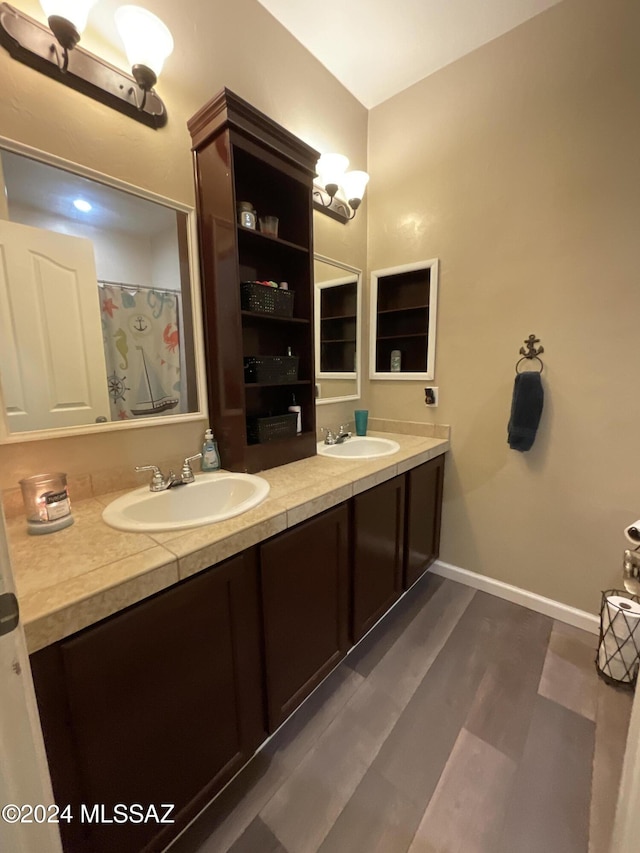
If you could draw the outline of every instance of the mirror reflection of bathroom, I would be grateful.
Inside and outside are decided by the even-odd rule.
[[[314,257],[316,379],[318,404],[357,399],[360,395],[361,331],[361,271],[335,260],[318,255]]]
[[[0,150],[0,251],[4,266],[0,279],[0,369],[6,423],[11,434],[182,414],[198,411],[189,266],[188,213],[9,150]]]

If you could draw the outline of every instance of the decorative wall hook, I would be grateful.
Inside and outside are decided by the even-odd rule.
[[[536,338],[535,334],[531,334],[524,342],[527,348],[521,347],[519,353],[526,358],[532,359],[537,357],[545,351],[543,345],[536,349],[536,344],[540,343],[540,339]]]
[[[544,367],[542,360],[538,357],[544,352],[544,346],[537,347],[535,346],[541,342],[533,333],[528,338],[524,340],[525,347],[520,348],[519,353],[522,357],[516,362],[516,373],[518,373],[518,367],[525,359],[528,360],[536,359],[540,365],[540,374]]]

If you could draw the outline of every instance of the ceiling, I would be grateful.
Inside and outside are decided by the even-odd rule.
[[[103,230],[120,231],[133,235],[148,238],[175,226],[175,211],[162,205],[59,168],[7,151],[0,151],[0,163],[3,172],[10,211],[14,203],[37,210],[68,223],[75,221],[84,225]],[[92,210],[83,214],[74,208],[73,201],[80,198],[92,204]],[[19,216],[15,216],[15,221],[20,221]]]
[[[257,0],[302,44],[367,108],[371,108],[438,70],[556,4],[561,0]]]

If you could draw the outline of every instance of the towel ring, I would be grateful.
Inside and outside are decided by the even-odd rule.
[[[516,364],[515,369],[516,374],[520,374],[524,372],[532,372],[543,373],[544,365],[541,359],[537,356],[524,356],[520,358]],[[518,366],[524,361],[530,361],[534,359],[539,362],[541,368],[537,371],[528,371],[518,370]]]
[[[537,339],[535,335],[531,334],[524,342],[526,349],[523,347],[520,348],[519,352],[522,357],[517,361],[515,368],[516,375],[525,372],[534,372],[543,373],[544,365],[539,356],[545,351],[543,346],[536,348],[536,344],[540,343],[540,339]],[[540,366],[540,371],[521,371],[517,369],[523,361],[536,359]]]

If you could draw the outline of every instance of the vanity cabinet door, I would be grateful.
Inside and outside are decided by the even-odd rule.
[[[335,666],[346,653],[348,641],[348,510],[344,504],[279,535],[261,546],[261,563],[268,717],[270,731],[274,731]]]
[[[405,556],[404,583],[406,590],[421,576],[438,556],[439,552],[444,464],[444,455],[441,455],[407,472]]]
[[[135,853],[163,850],[167,843],[250,757],[265,735],[260,654],[257,549],[252,549],[31,657],[32,667],[57,804],[73,803],[74,822],[60,824],[66,853]],[[173,827],[154,823],[80,824],[80,804],[104,804],[106,818],[112,816],[115,803],[152,805],[175,804]]]
[[[393,604],[402,593],[402,573],[403,567],[405,476],[400,476],[355,496],[353,500],[353,593],[352,638],[356,643]]]

